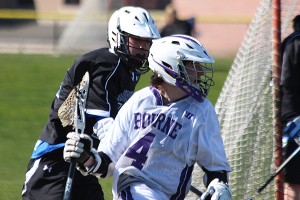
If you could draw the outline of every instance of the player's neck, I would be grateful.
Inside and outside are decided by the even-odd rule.
[[[157,88],[158,92],[159,91],[163,98],[163,103],[166,104],[177,101],[177,100],[182,98],[188,95],[183,91],[177,87],[166,83],[165,82],[162,86]]]

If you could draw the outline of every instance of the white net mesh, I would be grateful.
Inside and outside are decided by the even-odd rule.
[[[233,199],[237,200],[252,199],[275,199],[275,189],[273,180],[259,195],[256,191],[271,175],[274,171],[274,137],[273,114],[272,61],[272,0],[262,0],[251,23],[232,65],[217,102],[215,106],[220,122],[221,129],[227,156],[232,168],[230,175],[230,185],[232,189]],[[282,40],[292,31],[291,26],[291,21],[295,15],[300,14],[300,0],[290,0],[281,2]],[[199,187],[203,192],[205,190],[202,184],[202,171],[197,166],[193,174],[192,184]],[[195,195],[190,194],[188,199],[196,199]]]

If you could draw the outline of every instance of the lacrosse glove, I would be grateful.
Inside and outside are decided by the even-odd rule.
[[[70,162],[71,160],[75,160],[78,164],[83,164],[88,160],[91,155],[93,141],[88,135],[84,134],[80,134],[73,132],[71,132],[67,134],[67,136],[68,140],[66,141],[64,149],[64,157],[65,161]]]
[[[70,162],[71,160],[75,160],[77,164],[76,167],[84,176],[86,176],[90,174],[95,172],[99,167],[101,164],[101,159],[97,151],[93,148],[92,149],[93,144],[93,140],[88,135],[84,134],[78,134],[74,132],[71,132],[67,134],[67,136],[68,140],[66,141],[63,154],[64,158],[65,161]],[[94,165],[88,168],[83,166],[84,162],[85,164],[92,155],[94,159]]]
[[[291,139],[294,139],[297,144],[300,145],[300,116],[297,116],[295,117],[287,123],[283,130],[286,135],[289,135],[287,136]]]
[[[219,178],[218,180],[217,178],[212,181],[211,181],[206,190],[202,195],[200,199],[203,200],[205,200],[207,196],[211,195],[211,200],[232,200],[232,195],[231,190],[228,184],[224,184],[223,182],[219,182]]]

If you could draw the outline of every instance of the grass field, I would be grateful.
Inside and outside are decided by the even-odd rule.
[[[0,54],[0,127],[0,200],[17,200],[21,199],[21,193],[22,185],[25,179],[25,171],[34,145],[48,117],[49,109],[50,105],[67,70],[74,60],[75,56],[62,56],[58,57],[43,55],[32,55]],[[216,83],[214,87],[212,87],[208,98],[215,104],[222,86],[232,62],[233,58],[216,58],[214,79]],[[108,200],[111,199],[111,179],[106,180],[101,180],[102,186]],[[150,73],[143,76],[137,88],[137,90],[149,84],[149,79]]]

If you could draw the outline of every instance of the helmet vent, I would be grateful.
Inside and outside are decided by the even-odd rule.
[[[162,60],[162,64],[168,68],[172,69],[172,67],[167,63],[163,61]]]
[[[206,51],[202,51],[209,57],[210,57]]]
[[[180,45],[181,44],[177,41],[172,41],[171,43],[176,45]]]
[[[195,49],[193,47],[187,44],[186,45],[187,47],[191,49]]]
[[[164,64],[163,68],[165,72],[174,78],[175,76],[174,72],[171,71],[173,70],[172,66],[167,63],[163,61],[162,62],[163,66]]]
[[[147,21],[148,23],[149,21],[149,20],[146,14],[147,13],[143,13],[144,16]]]

